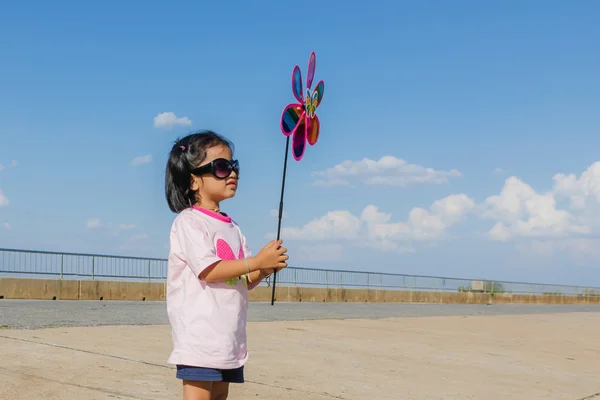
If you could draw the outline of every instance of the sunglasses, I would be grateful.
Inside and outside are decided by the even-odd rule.
[[[191,171],[192,174],[197,175],[201,175],[209,173],[215,177],[219,179],[224,179],[229,177],[234,170],[239,179],[239,164],[238,160],[228,160],[223,158],[219,158],[214,160],[209,163],[199,167]]]

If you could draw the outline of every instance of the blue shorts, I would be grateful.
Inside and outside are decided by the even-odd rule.
[[[236,369],[218,369],[181,365],[177,365],[177,370],[176,377],[183,380],[197,381],[227,382],[232,383],[244,383],[244,368],[243,366]]]

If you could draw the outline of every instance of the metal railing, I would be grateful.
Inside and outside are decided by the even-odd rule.
[[[288,267],[278,273],[277,281],[280,285],[312,287],[349,288],[457,292],[466,291],[494,293],[533,294],[550,294],[575,296],[590,295],[600,295],[600,288],[592,287],[516,282],[466,279],[443,277],[354,271]],[[65,253],[41,251],[6,249],[0,248],[0,275],[9,276],[26,276],[51,277],[63,279],[107,279],[145,281],[166,281],[167,259],[149,258],[77,253]],[[267,281],[261,284],[268,285]]]

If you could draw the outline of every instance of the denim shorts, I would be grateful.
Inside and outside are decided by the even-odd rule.
[[[196,381],[205,381],[237,383],[244,383],[244,368],[243,366],[236,369],[217,369],[200,367],[183,365],[177,365],[177,370],[176,377],[183,380]]]

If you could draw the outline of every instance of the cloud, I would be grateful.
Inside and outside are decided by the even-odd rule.
[[[7,222],[4,222],[3,225],[4,229],[8,230],[12,229],[11,225]]]
[[[164,112],[159,114],[154,117],[154,128],[171,128],[177,125],[184,126],[190,126],[193,122],[187,117],[178,117],[172,112]]]
[[[331,211],[323,216],[313,220],[301,227],[288,227],[282,229],[282,236],[289,240],[317,240],[340,239],[352,239],[357,238],[361,228],[362,221],[357,217],[353,215],[348,211],[340,210],[342,211]],[[275,236],[275,234],[270,234],[270,236]]]
[[[412,247],[406,243],[439,239],[444,237],[446,229],[461,221],[469,212],[475,208],[475,202],[464,194],[457,194],[435,201],[428,210],[421,208],[413,208],[410,212],[406,221],[400,222],[392,222],[391,214],[382,212],[374,205],[367,205],[358,217],[354,215],[348,210],[335,210],[315,219],[300,227],[288,227],[282,229],[282,236],[287,240],[318,241],[327,240],[344,240],[351,241],[358,246],[374,247],[385,251],[408,252],[415,251]],[[269,234],[269,238],[275,235]]]
[[[564,254],[571,260],[576,263],[582,265],[588,264],[592,261],[595,265],[600,259],[600,240],[596,238],[562,238],[560,239],[532,240],[530,242],[520,243],[516,245],[520,253],[525,256],[530,256],[550,258]]]
[[[12,160],[10,164],[9,163],[9,167],[13,168],[17,166],[17,160]],[[6,167],[6,166],[0,163],[0,172],[7,168]]]
[[[500,167],[494,169],[494,173],[498,174],[502,174],[506,171],[502,168],[498,168]]]
[[[129,239],[131,241],[139,241],[148,238],[148,234],[146,233],[138,233],[140,234],[135,234],[130,236]]]
[[[101,223],[100,219],[96,218],[91,218],[90,220],[89,218],[86,224],[86,225],[88,229],[96,229],[102,227],[102,223]]]
[[[153,162],[152,161],[152,156],[151,154],[147,154],[147,155],[135,157],[130,163],[131,167],[136,167],[142,165]]]
[[[136,228],[136,225],[132,224],[118,224],[110,223],[106,225],[106,228],[110,231],[110,235],[113,236],[118,236],[124,231],[128,231],[132,230]]]
[[[7,206],[8,206],[10,202],[9,202],[8,198],[4,195],[4,193],[0,188],[0,207]]]
[[[448,196],[433,203],[429,210],[417,207],[412,209],[409,213],[407,221],[403,222],[389,222],[392,215],[379,212],[375,206],[371,205],[366,207],[363,211],[361,218],[366,223],[369,238],[376,241],[419,240],[432,240],[442,237],[447,229],[461,221],[469,212],[475,208],[475,202],[465,194],[458,194]]]
[[[136,225],[132,224],[117,224],[109,222],[107,223],[103,222],[98,218],[90,218],[86,223],[87,229],[99,229],[101,228],[105,230],[110,231],[110,236],[119,236],[122,231],[131,230],[136,228]]]
[[[488,233],[490,239],[506,241],[516,236],[529,237],[565,236],[571,234],[583,234],[590,233],[590,228],[577,220],[569,211],[557,208],[557,203],[553,192],[539,194],[530,186],[515,176],[507,178],[500,194],[488,197],[484,202],[481,208],[481,218],[498,221]]]
[[[324,171],[319,171],[313,172],[313,176],[318,177],[314,184],[321,186],[352,186],[352,182],[358,182],[369,185],[386,185],[391,186],[404,187],[415,184],[447,184],[450,178],[460,177],[461,173],[455,169],[448,171],[435,170],[414,164],[409,164],[405,161],[391,156],[385,156],[377,160],[365,159],[358,161],[347,160],[335,166]]]
[[[574,209],[581,210],[587,207],[597,207],[600,203],[600,161],[591,164],[578,178],[573,174],[568,175],[561,173],[557,174],[553,177],[554,183],[553,192],[560,198],[565,198],[569,200],[570,204]]]
[[[295,240],[311,243],[319,241],[347,241],[354,247],[367,247],[400,253],[414,251],[427,245],[434,245],[435,241],[449,237],[449,229],[465,220],[467,216],[473,216],[484,222],[491,222],[486,229],[487,238],[494,241],[513,242],[522,250],[534,254],[577,253],[583,257],[600,256],[600,239],[591,238],[590,234],[600,234],[600,162],[594,162],[579,175],[558,173],[554,176],[551,190],[539,193],[530,185],[515,176],[508,177],[498,193],[487,197],[478,204],[466,194],[453,194],[434,202],[428,208],[414,207],[403,220],[395,220],[391,214],[383,211],[373,204],[367,205],[358,215],[343,209],[333,210],[300,226],[283,228],[282,235],[286,240]],[[328,178],[349,183],[348,176],[360,176],[347,173],[338,179],[341,175],[329,174]]]

